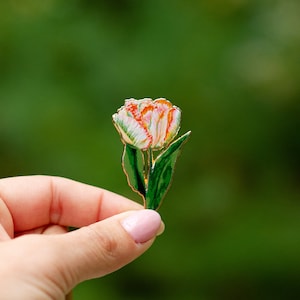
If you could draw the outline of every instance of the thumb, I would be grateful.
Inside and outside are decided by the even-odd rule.
[[[70,289],[77,284],[85,280],[106,275],[124,266],[142,254],[151,246],[156,236],[163,231],[163,224],[159,215],[155,210],[143,210],[133,211],[122,213],[64,235],[59,236],[61,239],[61,245],[64,250],[60,252],[65,254],[59,258],[62,264],[63,276],[64,280],[68,279],[67,285]]]

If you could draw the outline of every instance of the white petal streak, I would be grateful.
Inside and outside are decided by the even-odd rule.
[[[145,129],[133,118],[126,113],[128,112],[124,110],[120,110],[118,113],[113,115],[114,124],[115,124],[124,142],[132,145],[138,148],[143,149],[148,147],[150,142]]]
[[[168,126],[166,130],[166,134],[165,139],[167,143],[169,142],[177,135],[180,128],[181,116],[181,111],[178,107],[174,106],[169,112],[168,117]]]

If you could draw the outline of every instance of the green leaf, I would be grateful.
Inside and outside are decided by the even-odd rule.
[[[158,209],[171,184],[173,174],[176,161],[180,153],[181,148],[187,140],[191,133],[190,131],[189,131],[170,144],[168,148],[157,157],[150,173],[147,192],[146,193],[146,200],[147,208],[154,209]]]
[[[122,159],[122,165],[124,172],[126,175],[129,186],[131,187],[133,191],[139,193],[143,198],[144,200],[145,196],[145,185],[143,173],[143,157],[141,151],[141,150],[134,148],[131,146],[127,144],[125,144]]]

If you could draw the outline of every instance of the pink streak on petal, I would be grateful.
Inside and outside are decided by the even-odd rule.
[[[139,148],[144,150],[150,147],[152,142],[152,137],[150,133],[149,132],[147,124],[143,121],[143,117],[140,109],[148,105],[153,103],[150,99],[144,99],[141,101],[133,99],[127,99],[125,102],[125,109],[139,125],[140,129],[146,137],[145,139],[141,140],[139,140],[140,138],[138,134],[136,137],[137,144],[135,145]],[[141,138],[144,135],[140,134]]]
[[[168,115],[168,126],[166,131],[166,135],[165,137],[166,143],[168,143],[174,139],[177,134],[180,128],[181,114],[181,113],[180,109],[174,106],[173,107],[169,112]]]

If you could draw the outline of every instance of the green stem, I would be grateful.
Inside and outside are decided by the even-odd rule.
[[[148,152],[146,151],[142,151],[143,157],[143,171],[145,186],[146,191],[147,189],[147,184],[149,171],[148,170]]]
[[[149,182],[150,174],[152,170],[154,161],[154,158],[152,149],[149,148],[147,151],[143,151],[144,169],[144,175],[145,193],[145,198],[147,193]],[[145,208],[147,208],[146,201],[146,197],[145,200]]]
[[[150,173],[152,169],[153,163],[153,152],[151,148],[149,148],[148,151],[148,164],[149,168],[148,173],[148,179],[150,174]]]

